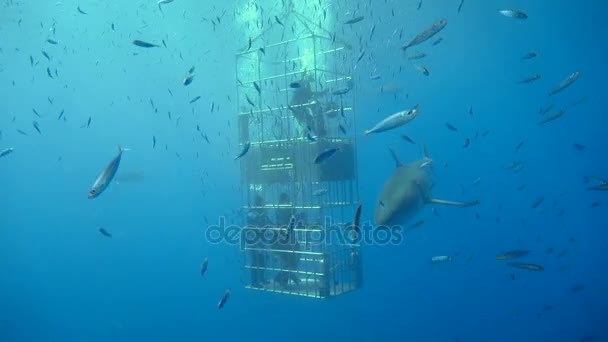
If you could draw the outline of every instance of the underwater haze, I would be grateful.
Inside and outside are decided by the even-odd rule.
[[[608,281],[607,269],[608,172],[605,95],[608,75],[605,19],[608,3],[598,0],[261,0],[195,1],[0,0],[0,341],[482,341],[607,341]],[[326,300],[246,288],[245,254],[238,244],[210,242],[208,230],[223,219],[234,225],[245,225],[248,203],[243,168],[258,150],[239,138],[239,113],[267,106],[238,92],[244,86],[236,55],[254,50],[259,59],[271,54],[271,43],[294,38],[308,30],[348,47],[339,63],[352,77],[345,89],[322,89],[316,102],[328,105],[353,97],[353,122],[339,103],[335,121],[356,147],[356,171],[362,228],[374,232],[375,214],[397,207],[407,190],[417,202],[395,210],[411,215],[395,218],[405,233],[398,244],[361,243],[362,287]],[[418,169],[430,178],[428,184],[406,177],[383,198],[383,186],[398,169],[389,147],[402,164],[425,161]],[[280,108],[281,116],[292,116],[297,134],[314,145],[324,137],[299,117],[296,106]],[[268,81],[249,85],[249,95],[274,90],[292,100],[307,85],[293,81],[285,90]],[[417,108],[417,117],[388,127],[385,117]],[[328,150],[310,161],[310,169],[338,157],[343,150]],[[287,18],[294,11],[310,19],[307,25]],[[467,207],[437,204],[432,200],[462,201]]]

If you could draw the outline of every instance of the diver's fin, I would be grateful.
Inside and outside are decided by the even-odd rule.
[[[396,164],[396,167],[399,167],[403,165],[399,160],[393,148],[389,147],[389,150]]]
[[[479,204],[480,202],[479,200],[475,200],[467,202],[461,202],[445,200],[433,198],[428,198],[427,201],[429,203],[436,204],[453,206],[460,207],[469,207],[474,206]]]

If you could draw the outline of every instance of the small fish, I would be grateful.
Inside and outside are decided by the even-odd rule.
[[[372,128],[363,132],[364,135],[367,136],[374,133],[379,133],[394,129],[398,127],[402,126],[408,123],[417,117],[420,111],[416,108],[411,109],[398,112],[391,115],[379,122]]]
[[[208,267],[208,258],[204,258],[201,264],[200,273],[203,277],[206,272]]]
[[[332,92],[333,95],[343,95],[347,93],[352,89],[348,87],[342,87],[344,88],[340,88],[333,91]]]
[[[86,128],[89,128],[92,120],[92,117],[89,117],[86,125]]]
[[[88,13],[84,11],[79,7],[81,6],[78,6],[77,9],[78,12],[84,15],[88,15]]]
[[[321,189],[316,190],[313,192],[313,196],[319,197],[324,195],[328,193],[328,190],[323,188]]]
[[[102,171],[98,176],[95,181],[88,193],[88,198],[92,199],[97,197],[107,189],[115,175],[121,162],[122,153],[127,150],[119,146],[119,152]]]
[[[196,97],[192,99],[189,103],[192,104],[199,100],[201,97],[202,96],[196,96]]]
[[[353,221],[352,228],[354,232],[358,232],[360,229],[360,218],[362,210],[362,204],[358,204],[358,206],[357,206],[353,217]]]
[[[531,208],[534,209],[538,208],[544,201],[544,196],[540,196],[531,206]]]
[[[112,236],[109,232],[102,227],[100,227],[99,230],[100,233],[105,236],[111,238]]]
[[[314,162],[316,164],[320,164],[326,161],[336,154],[336,152],[340,151],[340,148],[331,148],[333,149],[328,149],[322,152],[315,157]]]
[[[372,74],[371,76],[370,74],[370,79],[373,80],[379,80],[381,79],[381,75],[377,74]]]
[[[30,62],[30,66],[32,66],[33,68],[34,64],[34,59],[32,55],[29,56]]]
[[[37,111],[35,108],[32,108],[33,113],[38,117],[42,117],[41,116]]]
[[[342,133],[346,135],[347,133],[345,127],[340,124],[339,123],[339,128]]]
[[[34,120],[32,124],[36,131],[40,134],[42,134],[41,130],[40,129],[39,124],[35,121]]]
[[[504,10],[499,10],[498,12],[504,16],[511,18],[517,19],[521,19],[523,20],[528,18],[528,16],[525,12],[518,10],[512,10],[506,9]]]
[[[453,257],[451,256],[433,256],[430,261],[432,264],[436,264],[445,263],[449,262],[453,260]]]
[[[249,98],[247,94],[244,96],[246,96],[246,100],[251,106],[255,107],[255,103]]]
[[[56,41],[51,39],[47,39],[46,42],[53,45],[57,45],[59,43]]]
[[[46,68],[46,69],[48,77],[52,79],[53,79],[53,77],[51,71],[49,67]]]
[[[154,149],[156,145],[156,137],[154,136],[152,136],[153,146]]]
[[[468,147],[470,143],[470,139],[468,138],[466,138],[465,141],[464,146],[463,144],[462,148],[466,148]]]
[[[362,21],[364,18],[363,16],[359,16],[346,21],[345,23],[344,21],[344,25],[351,25]]]
[[[457,12],[458,14],[460,13],[464,3],[464,0],[461,0],[459,4]]]
[[[402,139],[412,144],[416,144],[410,137],[404,134],[402,134],[400,135]]]
[[[309,130],[306,134],[306,137],[309,141],[314,142],[317,140],[312,136],[310,131]]]
[[[247,52],[248,51],[251,49],[252,45],[252,41],[251,37],[249,37],[248,44]]]
[[[584,145],[577,143],[573,143],[573,148],[579,151],[582,151],[586,149],[587,147]]]
[[[542,125],[555,120],[562,116],[566,111],[562,109],[553,114],[548,116],[539,122],[539,125]]]
[[[194,75],[190,75],[186,77],[183,81],[183,85],[186,86],[187,86],[191,84],[195,76]]]
[[[541,74],[534,74],[527,76],[522,79],[516,83],[522,84],[526,84],[531,83],[538,80],[542,78]]]
[[[254,87],[258,93],[259,94],[261,94],[261,89],[259,85],[254,81],[253,83]]]
[[[450,130],[457,132],[458,130],[457,128],[449,123],[445,123],[445,126]]]
[[[572,85],[580,76],[581,72],[577,71],[569,75],[564,79],[553,87],[549,92],[547,95],[552,96],[562,91]]]
[[[523,269],[534,271],[544,271],[544,267],[540,265],[528,263],[513,262],[509,262],[508,264],[507,262],[507,266]]]
[[[159,47],[158,45],[143,41],[139,40],[133,40],[132,43],[133,44],[140,47],[146,48]]]
[[[496,259],[499,260],[507,260],[519,258],[528,255],[530,251],[526,250],[512,250],[496,255]]]
[[[235,160],[239,159],[244,156],[248,153],[251,146],[251,144],[250,142],[246,142],[243,147],[241,151],[234,159]]]
[[[284,27],[284,25],[278,17],[279,16],[276,16],[274,17],[276,22],[280,25]]]
[[[160,10],[162,11],[161,5],[163,5],[168,4],[173,2],[175,0],[160,0],[157,2],[159,9]]]
[[[525,141],[521,141],[520,144],[519,142],[517,146],[516,144],[515,151],[519,151],[522,147],[524,145]]]
[[[421,65],[417,65],[416,67],[423,75],[428,76],[430,75],[429,71],[425,66]]]
[[[193,74],[195,70],[195,66],[193,66],[188,70],[188,74]]]
[[[218,309],[222,309],[224,306],[230,295],[230,290],[228,287],[220,299],[217,306],[218,306]]]
[[[299,89],[301,86],[302,85],[298,82],[291,82],[289,85],[290,88],[295,89]]]
[[[540,109],[539,114],[543,114],[543,115],[547,113],[553,109],[554,105],[555,104],[549,104],[551,105],[547,105],[547,106]]]
[[[10,147],[12,148],[8,148],[1,150],[0,151],[0,158],[4,157],[12,153],[13,153],[14,149],[14,148]]]
[[[64,114],[64,110],[62,110],[59,115],[58,118],[59,121],[63,116]]]
[[[26,136],[28,136],[28,134],[22,130],[20,129],[15,130],[20,134]]]
[[[528,52],[522,56],[522,60],[529,60],[534,58],[538,56],[538,53],[535,51],[530,51]]]
[[[473,116],[473,107],[474,106],[470,105],[468,113],[469,113],[469,115]]]
[[[415,229],[424,225],[425,221],[423,220],[418,220],[418,221],[410,225],[407,229],[407,231],[409,231]]]
[[[441,38],[439,38],[432,43],[432,46],[435,46],[439,44],[443,41],[443,38],[439,37]]]
[[[50,62],[51,58],[48,54],[49,53],[47,53],[43,50],[42,52],[43,56],[49,60]]]
[[[448,22],[447,19],[441,19],[434,23],[417,34],[415,37],[402,47],[404,54],[408,48],[418,45],[426,41],[434,36],[445,28]],[[432,44],[435,45],[437,44]]]

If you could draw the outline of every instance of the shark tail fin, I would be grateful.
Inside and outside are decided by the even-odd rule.
[[[475,200],[466,202],[461,202],[445,200],[432,198],[427,198],[428,203],[444,205],[460,207],[469,207],[474,206],[479,204],[480,202],[479,200]]]

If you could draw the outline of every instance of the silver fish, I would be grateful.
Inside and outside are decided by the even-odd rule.
[[[15,150],[12,148],[7,148],[3,150],[0,150],[0,158],[5,156],[13,152]]]
[[[503,10],[499,10],[498,12],[503,15],[507,17],[518,19],[526,19],[529,17],[528,16],[525,12],[518,10],[510,10],[507,9]]]
[[[422,43],[431,38],[441,31],[448,23],[447,19],[443,18],[434,23],[430,26],[424,30],[420,32],[408,43],[402,47],[404,54],[407,49],[413,46],[418,45]]]
[[[376,124],[372,129],[364,131],[364,135],[366,136],[373,133],[378,133],[390,130],[401,126],[411,121],[418,116],[419,112],[418,108],[413,108],[413,109],[401,111],[393,114]]]
[[[567,88],[571,85],[579,78],[581,73],[577,71],[568,76],[563,80],[559,83],[554,86],[550,91],[548,95],[552,96],[562,91]]]
[[[121,160],[122,154],[126,149],[119,146],[118,148],[119,150],[118,154],[114,157],[106,167],[98,176],[90,190],[89,189],[88,198],[91,199],[98,197],[101,193],[105,191],[111,182],[117,171]]]

